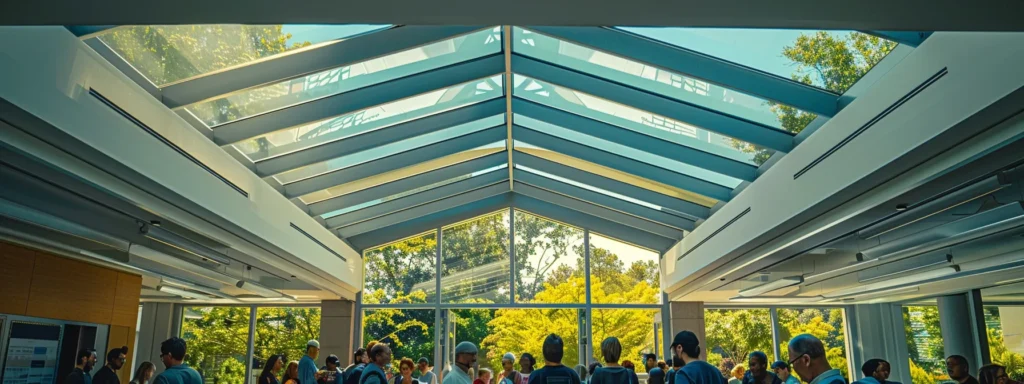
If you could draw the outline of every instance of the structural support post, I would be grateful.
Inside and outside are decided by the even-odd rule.
[[[440,305],[441,299],[442,250],[442,230],[440,227],[436,229],[435,268],[435,297],[434,301],[435,307],[435,335],[434,372],[439,380],[443,380],[442,373],[445,362],[445,355],[444,350],[447,346],[447,316],[442,315],[442,310]]]
[[[248,337],[246,358],[245,381],[246,384],[253,384],[254,382],[253,378],[254,344],[254,340],[256,332],[256,326],[257,306],[250,306]]]
[[[909,354],[905,340],[911,336],[906,334],[903,321],[902,308],[901,304],[865,304],[848,307],[845,313],[848,337],[847,341],[850,366],[859,367],[868,360],[874,358],[882,358],[888,360],[891,366],[891,377],[896,381],[907,383],[911,382],[909,360],[904,357]],[[850,376],[854,381],[864,377],[859,369],[853,369]]]
[[[589,230],[584,229],[583,243],[585,259],[585,325],[585,329],[580,329],[582,338],[586,345],[580,349],[585,355],[580,358],[580,364],[589,365],[591,356],[594,356],[593,349],[594,342],[592,330],[593,314],[591,289],[591,260],[590,239]]]
[[[516,301],[515,294],[516,296],[516,273],[517,267],[516,262],[515,237],[515,225],[514,208],[509,206],[509,244],[510,266],[510,274],[509,278],[510,286],[509,301],[510,305],[514,305]]]
[[[343,300],[322,300],[321,305],[321,331],[319,340],[321,345],[321,349],[327,351],[340,351],[339,358],[344,366],[351,364],[352,352],[359,347],[359,342],[354,342],[356,334],[355,330],[360,327],[355,326],[358,317],[355,309],[356,305],[353,301]],[[326,353],[321,355],[326,358]]]
[[[775,360],[782,360],[781,355],[779,332],[778,310],[777,307],[772,306],[770,309],[771,326],[773,345],[772,344]]]
[[[666,359],[672,358],[673,354],[671,346],[671,341],[673,338],[676,331],[673,327],[670,306],[667,293],[663,291],[662,294],[662,307],[661,311],[662,325],[662,342],[664,350],[664,355]]]
[[[978,368],[990,361],[988,343],[980,295],[980,290],[973,290],[967,293],[938,297],[937,301],[945,355],[962,355],[968,359],[971,374],[977,376]]]
[[[161,303],[147,302],[142,304],[142,311],[137,338],[137,348],[134,352],[135,356],[132,369],[137,368],[138,364],[144,361],[160,361],[160,344],[171,337],[178,335],[179,326],[175,323],[180,322],[180,316],[175,320],[175,313],[181,314],[174,309],[175,305],[170,303]],[[165,367],[161,364],[156,364],[156,373],[162,372]]]

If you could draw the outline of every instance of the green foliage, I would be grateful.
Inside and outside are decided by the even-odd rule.
[[[1024,356],[1018,353],[1011,351],[1006,347],[1001,329],[992,328],[988,328],[987,333],[991,359],[993,363],[1001,365],[1006,368],[1006,372],[1013,380],[1018,381],[1024,380]]]
[[[935,384],[936,382],[934,375],[933,375],[919,366],[911,359],[910,365],[912,384]]]
[[[774,361],[772,342],[771,320],[768,309],[705,309],[706,344],[712,349],[708,349],[708,361],[717,367],[721,358],[730,358],[734,361],[745,362],[750,352],[758,350],[766,353],[770,360]],[[713,355],[718,355],[713,363],[712,360]]]
[[[214,377],[214,384],[233,384],[244,383],[246,370],[244,364],[234,359],[227,359],[222,362]]]

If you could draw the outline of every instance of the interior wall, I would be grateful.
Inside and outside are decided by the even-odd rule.
[[[111,348],[134,344],[137,318],[142,277],[0,241],[0,313],[88,323],[105,324],[110,326],[106,345]],[[130,369],[123,369],[118,373],[123,383],[130,381]],[[129,350],[124,367],[132,367],[133,350]],[[106,351],[98,351],[97,356],[104,361]]]

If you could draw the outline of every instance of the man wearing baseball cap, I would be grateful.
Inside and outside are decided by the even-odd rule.
[[[316,358],[318,357],[320,349],[320,343],[316,340],[311,340],[307,342],[306,353],[300,360],[298,369],[299,379],[299,383],[317,383],[317,370]]]
[[[454,366],[448,374],[443,377],[442,384],[471,384],[473,380],[469,375],[470,368],[476,363],[478,350],[475,344],[467,341],[464,341],[456,345],[454,362]]]
[[[674,356],[682,360],[684,364],[681,368],[675,371],[675,375],[674,384],[727,384],[720,370],[706,362],[699,359],[700,353],[699,339],[692,331],[682,331],[676,334],[671,346]]]
[[[420,357],[417,363],[417,367],[420,371],[420,375],[418,379],[419,382],[425,384],[437,384],[436,376],[433,371],[429,370],[429,360],[425,357]]]

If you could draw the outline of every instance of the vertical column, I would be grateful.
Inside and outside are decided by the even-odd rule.
[[[585,312],[584,310],[585,319],[584,328],[579,330],[585,344],[580,350],[583,355],[579,360],[580,364],[589,365],[589,359],[594,356],[593,347],[595,343],[593,339],[592,327],[593,317],[591,283],[591,261],[590,239],[589,230],[584,229],[584,234],[583,243],[585,259]]]
[[[907,338],[903,321],[901,304],[866,304],[852,306],[846,310],[845,315],[849,337],[847,341],[850,365],[855,368],[859,368],[866,361],[873,358],[881,358],[890,362],[893,381],[899,381],[905,383],[910,383],[911,379],[906,340]],[[855,381],[863,377],[859,369],[851,369],[851,375]]]
[[[969,293],[938,297],[937,301],[945,355],[961,355],[968,359],[971,374],[976,376],[979,368],[989,359],[989,352],[980,296],[980,291],[974,290]]]
[[[439,380],[443,380],[442,373],[446,363],[446,349],[441,349],[448,345],[448,320],[447,313],[443,313],[440,305],[442,286],[441,282],[442,272],[442,230],[440,227],[436,229],[435,268],[435,297],[434,301],[435,307],[435,333],[436,337],[435,348],[434,371]]]
[[[685,330],[695,333],[700,341],[701,349],[700,359],[706,360],[706,345],[704,311],[704,306],[703,302],[670,302],[669,305],[671,320],[671,332],[666,333],[665,337],[670,345],[676,333]]]
[[[247,351],[246,356],[247,357],[245,383],[251,384],[255,381],[252,376],[254,355],[254,341],[256,334],[256,322],[257,310],[256,306],[251,306],[250,309],[248,337]]]
[[[671,341],[674,336],[672,325],[672,320],[668,296],[663,290],[662,295],[662,308],[660,311],[661,319],[662,341],[665,359],[670,359],[674,356],[671,350]]]
[[[772,306],[770,309],[771,329],[772,333],[772,344],[774,355],[776,360],[781,360],[781,355],[779,335],[779,331],[778,312],[777,307]]]
[[[355,302],[347,300],[322,300],[321,305],[321,330],[319,340],[322,352],[320,357],[324,358],[329,354],[336,354],[344,366],[351,364],[352,354],[356,348],[353,342],[354,338]]]
[[[515,228],[514,208],[509,207],[509,244],[510,266],[510,273],[509,280],[510,284],[509,299],[509,304],[514,305],[516,301],[515,297],[516,293],[516,271],[517,267],[516,264],[515,235],[514,237]]]
[[[163,372],[164,366],[160,362],[160,346],[163,341],[177,335],[180,327],[180,319],[175,319],[176,312],[180,317],[180,312],[175,309],[173,304],[167,303],[155,303],[147,302],[142,305],[142,314],[139,326],[138,341],[136,355],[136,362],[150,361],[155,364],[157,373]]]

